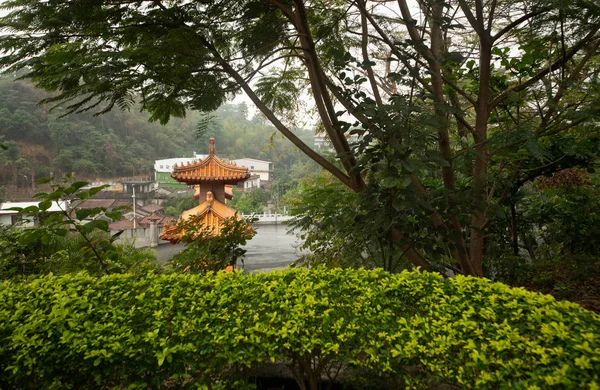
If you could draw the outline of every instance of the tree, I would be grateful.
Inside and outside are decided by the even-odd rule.
[[[60,92],[45,102],[64,103],[69,112],[131,107],[138,95],[152,119],[165,123],[172,116],[183,116],[186,109],[213,110],[234,93],[242,89],[265,116],[284,136],[351,190],[370,193],[374,206],[381,210],[391,204],[398,216],[386,230],[411,262],[426,269],[433,268],[426,252],[417,249],[401,214],[408,209],[428,224],[427,231],[443,240],[457,271],[482,277],[486,230],[496,206],[509,202],[518,187],[537,176],[573,166],[586,166],[596,159],[598,142],[600,10],[593,1],[465,0],[417,2],[413,8],[407,1],[231,0],[184,1],[75,1],[60,4],[14,0],[3,3],[10,12],[0,23],[6,33],[0,39],[3,55],[0,63],[12,72],[27,68],[26,76],[45,89]],[[338,157],[334,163],[312,149],[289,129],[303,92],[310,95],[322,127]],[[353,127],[363,140],[353,148],[344,134]]]

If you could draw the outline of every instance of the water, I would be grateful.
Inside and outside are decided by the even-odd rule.
[[[294,234],[287,234],[288,227],[284,225],[259,225],[255,227],[257,233],[244,247],[247,251],[245,255],[243,264],[238,261],[238,268],[247,272],[260,271],[266,271],[278,268],[284,268],[296,260],[301,256],[301,251],[297,249],[301,242]],[[164,244],[156,248],[157,256],[160,263],[164,263],[185,248],[183,244]]]

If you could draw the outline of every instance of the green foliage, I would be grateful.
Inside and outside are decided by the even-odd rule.
[[[295,264],[312,266],[322,264],[334,267],[353,267],[382,268],[391,272],[399,272],[409,266],[398,244],[394,244],[390,238],[393,214],[384,212],[362,195],[353,193],[327,175],[323,175],[313,180],[307,179],[299,188],[299,193],[296,199],[288,201],[291,215],[296,217],[288,223],[303,241],[301,249],[311,252],[303,257]],[[386,223],[380,219],[387,219]]]
[[[198,200],[195,199],[192,193],[184,193],[186,194],[169,197],[164,203],[163,206],[165,209],[165,214],[172,216],[180,216],[185,211],[193,208],[198,205]]]
[[[522,217],[530,224],[539,228],[539,239],[546,244],[561,243],[563,247],[562,254],[566,255],[581,254],[596,255],[600,254],[600,216],[600,186],[571,186],[567,185],[556,188],[547,188],[538,193],[533,194],[522,202]]]
[[[23,218],[23,222],[33,222],[34,226],[19,226],[1,227],[0,232],[0,279],[6,279],[51,273],[60,274],[85,270],[95,275],[103,275],[108,273],[141,272],[145,269],[155,269],[155,254],[143,250],[139,251],[130,246],[115,245],[115,241],[120,233],[110,236],[107,220],[97,218],[102,215],[113,220],[121,219],[119,207],[109,213],[105,208],[83,209],[76,208],[82,201],[99,192],[104,187],[94,187],[86,191],[81,190],[88,182],[77,182],[70,184],[68,176],[61,183],[51,184],[52,192],[35,194],[35,198],[40,200],[38,206],[30,206],[26,208],[15,208]],[[58,201],[59,212],[48,213],[53,201]],[[38,182],[49,182],[53,179],[43,179]],[[71,200],[71,204],[67,208],[67,200]]]
[[[37,103],[49,95],[25,81],[16,81],[11,77],[0,77],[0,92],[3,96],[0,100],[0,136],[5,139],[8,150],[0,152],[0,165],[5,169],[0,174],[0,180],[7,184],[20,185],[24,175],[31,177],[32,170],[36,177],[48,177],[51,171],[57,176],[75,171],[79,178],[86,178],[146,175],[150,173],[154,159],[190,155],[195,151],[199,151],[199,143],[194,134],[194,128],[199,117],[199,113],[191,112],[186,119],[177,119],[165,127],[148,122],[148,115],[134,110],[127,112],[114,111],[98,118],[88,113],[66,115],[64,110],[57,108],[48,114],[48,108]],[[28,171],[16,163],[20,156],[29,162]],[[27,128],[16,127],[17,119],[27,122]]]
[[[600,193],[598,185],[564,185],[557,187],[550,187],[539,190],[528,188],[521,191],[515,199],[518,242],[518,255],[514,254],[512,233],[503,227],[510,224],[510,210],[502,210],[493,221],[487,243],[490,253],[486,266],[488,274],[493,278],[511,285],[523,285],[538,291],[554,294],[558,297],[579,301],[587,295],[593,296],[599,293],[597,289],[584,293],[580,287],[600,277],[600,208]]]
[[[424,388],[452,386],[471,389],[534,388],[597,388],[600,381],[600,317],[576,305],[486,280],[463,277],[445,279],[438,275],[414,272],[390,274],[380,270],[370,271],[314,268],[245,275],[238,272],[206,275],[149,275],[139,278],[128,275],[114,275],[97,278],[83,274],[59,277],[51,275],[25,283],[2,282],[0,289],[0,383],[3,388],[164,388],[167,383],[178,388],[233,388],[248,376],[251,369],[271,361],[287,364],[310,389],[315,389],[322,375],[333,377],[341,367],[349,380],[363,388]]]
[[[246,250],[241,247],[254,236],[255,232],[252,227],[252,223],[257,219],[244,220],[231,217],[224,220],[218,234],[214,234],[212,227],[203,225],[203,218],[199,215],[194,215],[186,220],[179,220],[175,228],[183,234],[181,241],[186,243],[185,249],[173,257],[169,262],[172,269],[179,272],[201,273],[214,272],[231,267],[235,268],[238,260],[242,260]]]
[[[251,214],[262,213],[272,199],[271,191],[262,188],[258,188],[247,192],[241,193],[234,193],[233,199],[229,203],[230,207],[234,208],[243,214],[249,215]]]
[[[5,34],[0,35],[0,67],[29,78],[38,86],[57,93],[43,101],[62,105],[66,113],[93,111],[101,114],[115,107],[130,109],[138,99],[151,120],[165,123],[172,117],[182,117],[188,109],[211,111],[242,88],[268,119],[300,148],[352,190],[367,194],[357,202],[361,209],[355,215],[373,220],[351,226],[377,232],[369,241],[395,239],[388,246],[400,244],[413,264],[435,269],[449,259],[454,270],[483,277],[486,231],[495,213],[528,181],[564,168],[590,166],[599,154],[600,75],[598,70],[600,11],[594,1],[480,1],[475,13],[467,1],[432,1],[411,9],[405,0],[373,3],[317,0],[286,2],[208,0],[200,2],[160,1],[113,2],[109,1],[71,1],[68,7],[27,0],[9,0],[2,4],[8,12],[0,21]],[[300,97],[310,95],[324,130],[336,151],[336,166],[289,133],[300,106]],[[33,119],[13,109],[6,113],[7,127],[29,132]],[[81,152],[78,168],[91,174],[102,166]],[[363,138],[353,148],[344,139],[348,130]],[[201,122],[201,132],[219,131]],[[59,156],[60,164],[70,161],[68,153]]]

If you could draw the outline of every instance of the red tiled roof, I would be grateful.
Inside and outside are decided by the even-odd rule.
[[[72,207],[79,209],[90,209],[98,207],[103,207],[107,209],[111,207],[115,201],[115,199],[87,199],[80,203],[76,202],[72,202]]]
[[[177,218],[172,216],[166,216],[159,222],[164,224],[173,222],[173,221],[177,220]]]
[[[116,199],[112,206],[113,208],[121,206],[125,206],[132,207],[132,201],[130,200],[118,199],[117,201]]]
[[[163,206],[156,204],[153,203],[137,208],[150,213],[162,210],[164,209]]]

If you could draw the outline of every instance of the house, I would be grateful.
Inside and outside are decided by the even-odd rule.
[[[149,202],[154,195],[154,180],[133,180],[131,181],[124,181],[121,183],[123,188],[122,193],[132,197],[135,201],[137,205],[143,206]]]
[[[9,210],[12,208],[20,208],[25,209],[32,206],[39,207],[39,202],[5,202],[0,205],[0,225],[13,225],[22,220],[25,220],[23,226],[28,227],[35,225],[35,216],[27,217],[27,215],[19,215],[17,210]],[[46,210],[49,213],[61,213],[68,208],[68,201],[52,201],[51,207]]]
[[[137,209],[149,215],[154,213],[155,215],[160,216],[164,215],[164,210],[163,206],[153,203],[149,204],[139,208]]]
[[[261,188],[261,182],[260,175],[256,174],[255,175],[251,175],[249,179],[243,183],[239,183],[237,188],[243,192],[250,191],[257,188]]]
[[[131,206],[134,199],[138,206],[143,206],[153,201],[155,197],[155,185],[153,180],[149,179],[133,179],[131,180],[122,180],[117,182],[99,183],[84,187],[80,190],[87,191],[96,186],[108,184],[110,187],[106,188],[92,196],[93,199],[101,199],[114,201],[118,199],[122,201],[122,205],[127,205]],[[108,208],[108,206],[104,205],[102,207]],[[116,205],[112,205],[112,207],[116,207]]]
[[[252,175],[258,175],[261,182],[270,182],[273,178],[273,163],[268,161],[261,160],[250,158],[244,158],[232,160],[236,165],[248,168],[249,173]]]

